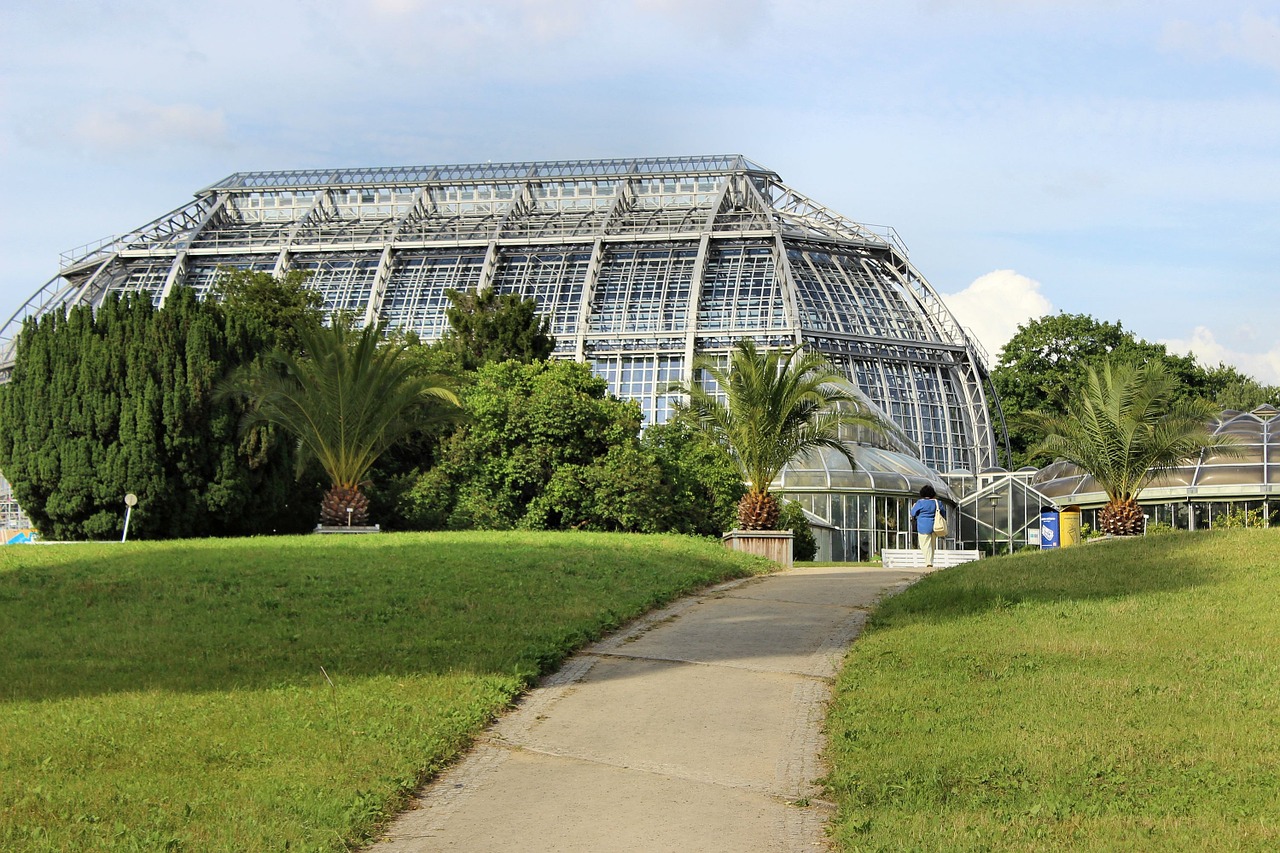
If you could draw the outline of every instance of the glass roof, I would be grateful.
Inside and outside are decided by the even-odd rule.
[[[775,173],[738,154],[651,158],[513,162],[458,165],[381,167],[344,169],[318,169],[235,173],[205,189],[218,189],[387,184],[406,183],[415,185],[440,181],[525,179],[532,177],[583,177],[613,175],[620,176],[683,174],[693,172],[754,172],[777,177]]]
[[[857,223],[782,183],[780,177],[739,154],[722,155],[252,172],[236,173],[178,208],[125,235],[68,253],[60,270],[0,327],[0,382],[11,365],[23,319],[128,292],[162,306],[176,287],[188,286],[207,296],[223,268],[307,272],[327,311],[413,333],[426,343],[444,334],[446,291],[492,288],[535,301],[553,323],[558,356],[586,362],[609,380],[612,393],[639,401],[648,422],[662,422],[671,408],[660,390],[670,381],[693,381],[694,355],[721,357],[746,337],[768,348],[802,345],[825,356],[865,404],[875,407],[898,429],[882,438],[848,431],[841,439],[917,457],[936,470],[966,467],[978,470],[995,462],[997,444],[987,405],[986,365],[939,295],[909,261],[895,231]]]
[[[952,499],[951,491],[938,474],[918,460],[890,450],[855,444],[851,448],[857,465],[851,468],[848,460],[839,452],[829,449],[816,450],[790,463],[771,487],[780,492],[810,491],[862,492],[918,494],[923,485],[930,484],[942,499]]]
[[[1245,496],[1280,493],[1280,410],[1266,404],[1249,412],[1225,410],[1211,423],[1214,435],[1232,436],[1236,441],[1235,453],[1209,452],[1186,464],[1156,475],[1142,491],[1141,497],[1147,501],[1196,496],[1210,497]],[[1059,460],[1039,471],[1032,480],[1036,488],[1060,504],[1095,503],[1106,499],[1096,480],[1071,463]]]

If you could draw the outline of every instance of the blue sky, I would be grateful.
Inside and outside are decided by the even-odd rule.
[[[994,354],[1020,322],[1049,311],[1086,312],[1214,364],[1224,360],[1269,383],[1280,381],[1280,5],[1268,3],[1095,0],[925,0],[916,3],[737,0],[514,0],[449,3],[426,0],[265,0],[204,4],[12,0],[0,14],[0,174],[7,197],[0,209],[0,323],[56,272],[60,252],[145,224],[231,172],[261,169],[740,153],[777,171],[789,185],[855,220],[897,228],[915,264]]]

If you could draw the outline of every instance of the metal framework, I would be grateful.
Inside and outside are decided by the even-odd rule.
[[[802,344],[826,354],[862,392],[900,426],[924,463],[938,471],[996,465],[996,431],[988,414],[986,358],[910,261],[897,232],[852,221],[785,185],[777,174],[739,155],[236,173],[198,192],[193,201],[132,232],[64,255],[62,268],[0,328],[0,374],[10,369],[23,319],[78,304],[99,304],[108,293],[146,293],[160,305],[176,285],[188,285],[205,295],[223,267],[265,270],[307,269],[326,307],[436,339],[444,332],[444,290],[491,287],[536,298],[557,339],[556,356],[589,362],[619,396],[639,400],[649,422],[665,420],[670,409],[662,389],[670,379],[690,379],[693,355],[726,353],[743,336],[771,346]]]

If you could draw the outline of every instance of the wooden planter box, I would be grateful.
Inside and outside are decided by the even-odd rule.
[[[723,541],[728,549],[745,552],[765,557],[778,563],[785,569],[793,568],[792,548],[793,544],[793,533],[789,530],[769,531],[733,530],[723,535]]]

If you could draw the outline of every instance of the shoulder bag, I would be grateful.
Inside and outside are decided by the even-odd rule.
[[[946,518],[942,513],[939,501],[935,500],[935,514],[932,531],[934,536],[940,538],[945,537],[948,532]]]

